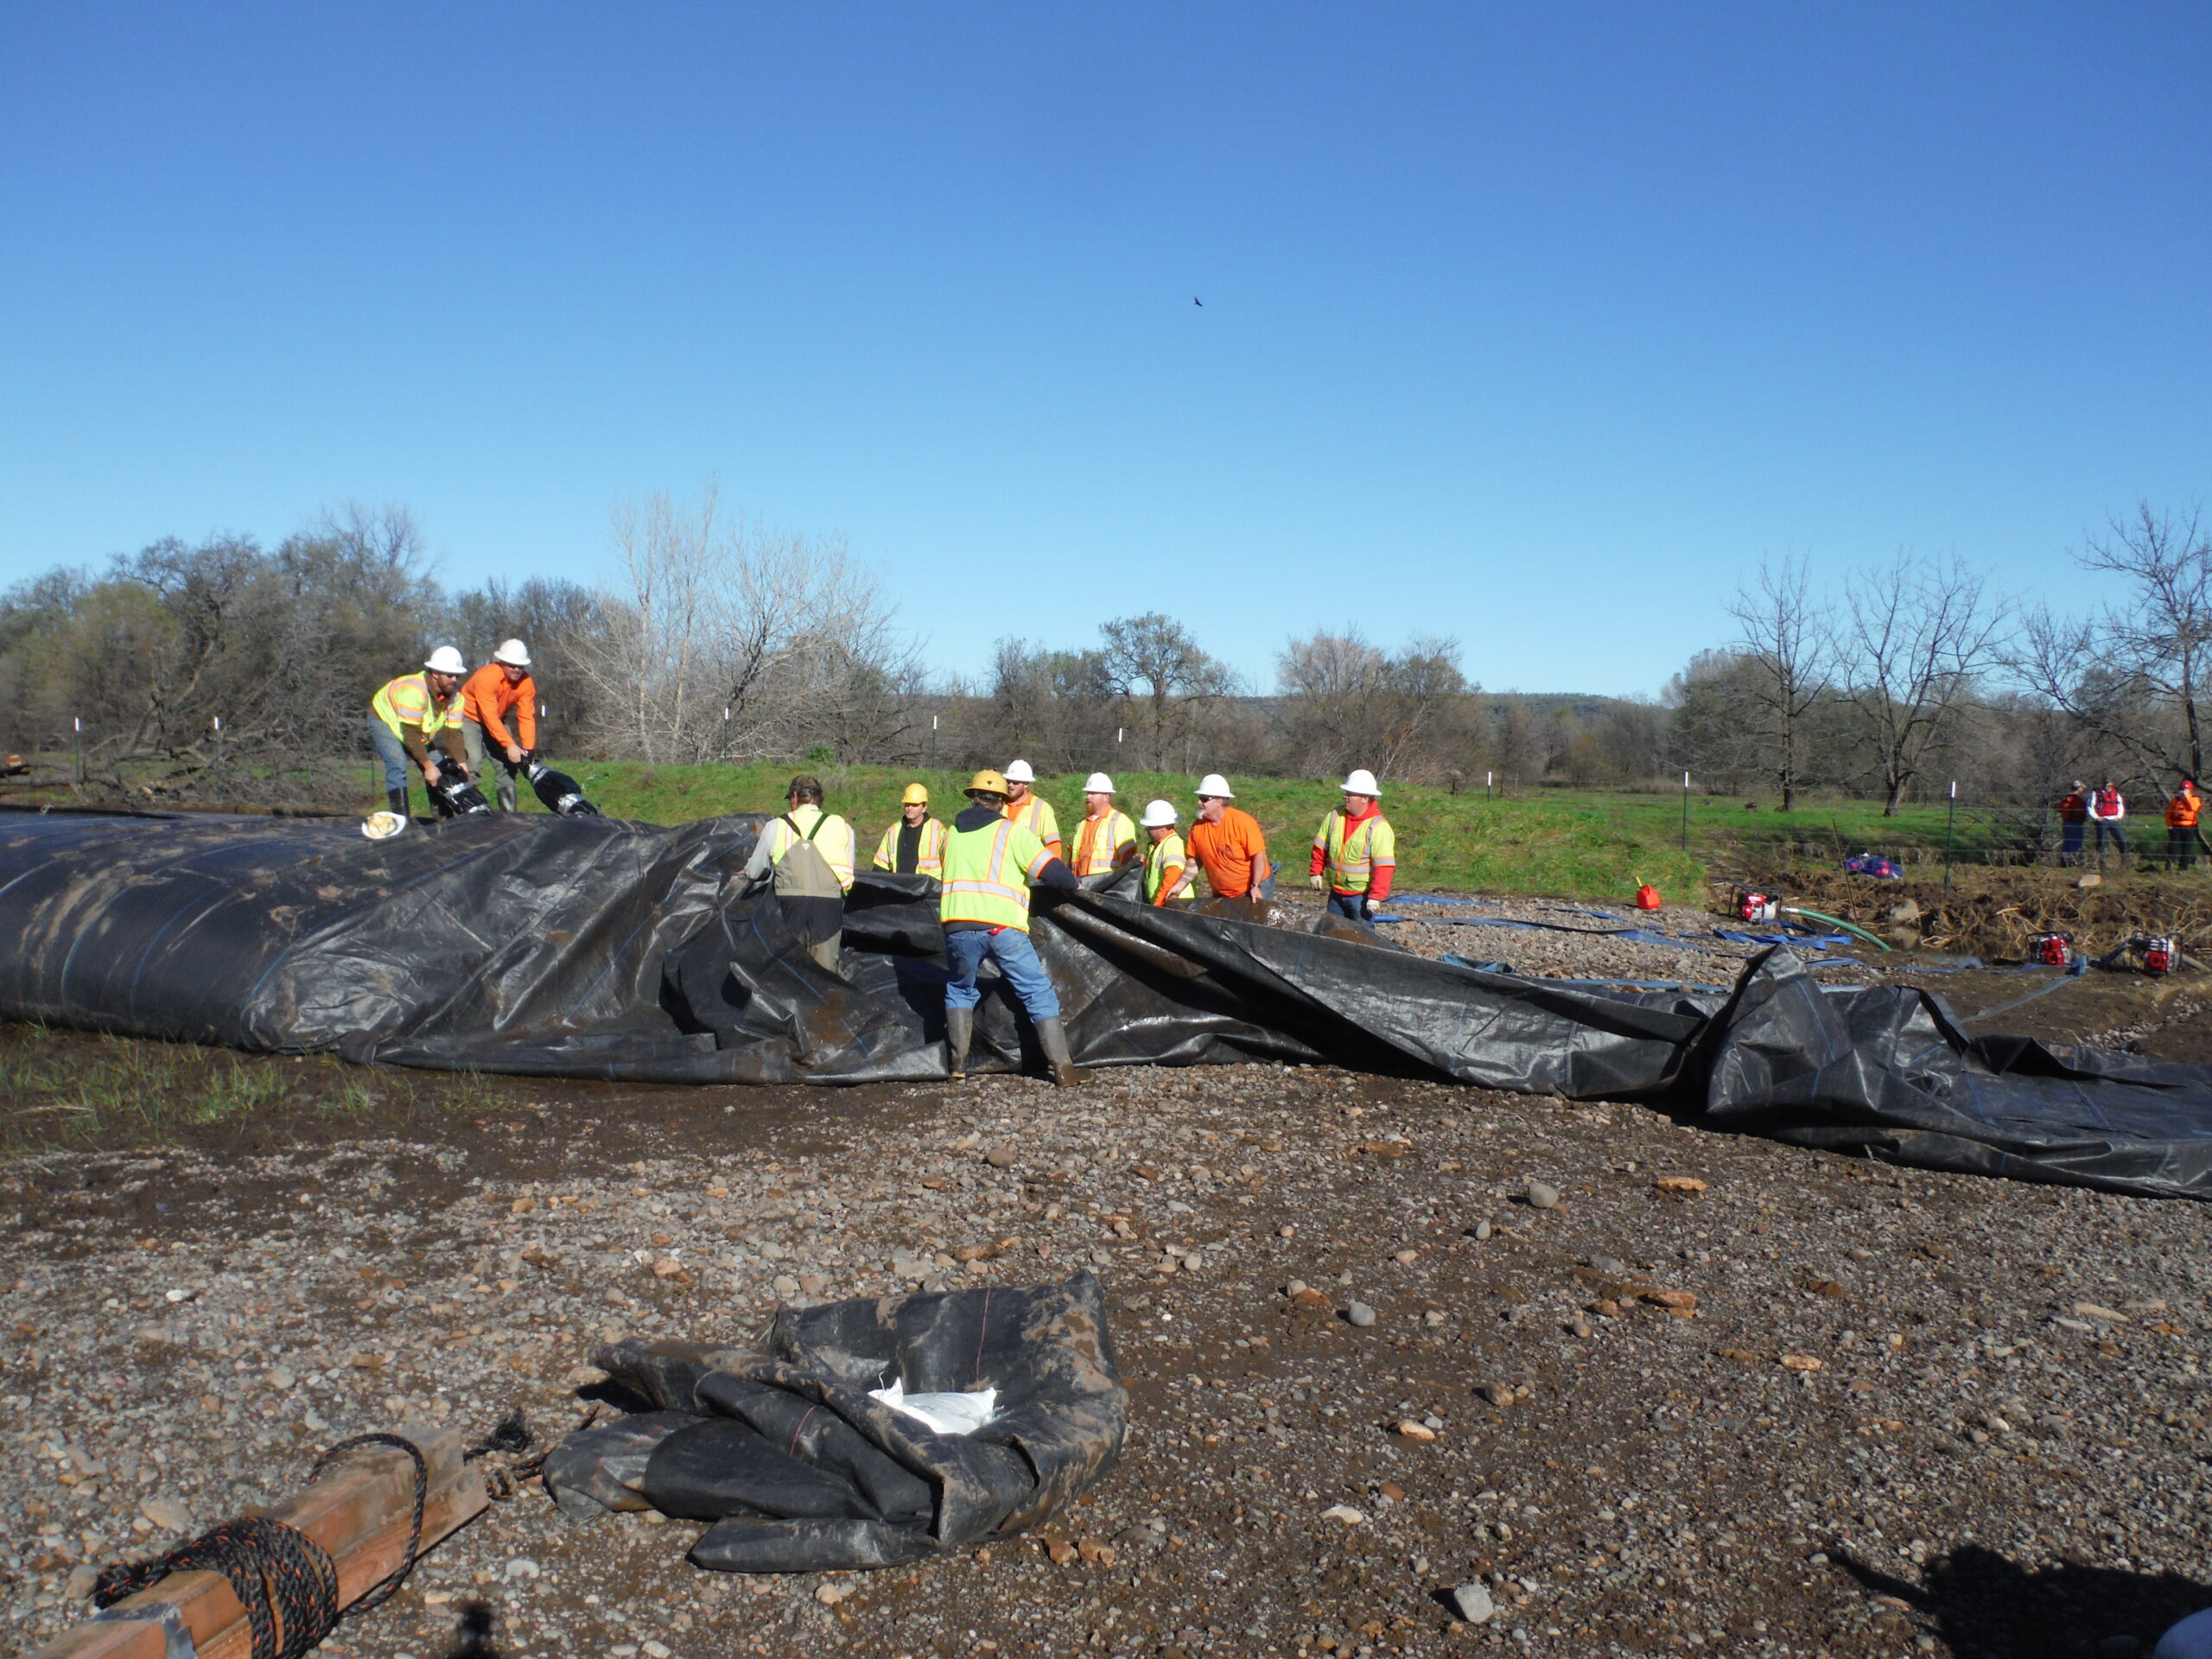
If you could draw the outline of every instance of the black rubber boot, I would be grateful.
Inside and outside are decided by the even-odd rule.
[[[951,1081],[965,1080],[968,1058],[973,1031],[974,1011],[967,1008],[947,1008],[946,1013],[946,1028],[949,1073]]]
[[[1061,1020],[1054,1017],[1035,1021],[1035,1029],[1039,1046],[1047,1062],[1052,1081],[1059,1087],[1075,1086],[1085,1082],[1084,1075],[1073,1061]]]
[[[390,810],[403,818],[409,817],[408,791],[404,788],[387,790],[387,798]]]

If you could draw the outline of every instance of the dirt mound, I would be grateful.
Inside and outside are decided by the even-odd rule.
[[[1755,885],[1789,903],[1852,921],[1902,945],[1977,954],[1993,960],[2023,960],[2030,938],[2045,932],[2070,933],[2082,952],[2099,957],[2146,933],[2177,935],[2189,956],[2212,959],[2212,885],[2187,875],[2137,874],[2107,876],[2097,885],[2082,887],[2082,872],[2031,868],[1955,868],[1947,895],[1940,868],[1882,881],[1819,867],[1795,865],[1763,873]],[[1724,911],[1732,889],[1719,895]]]

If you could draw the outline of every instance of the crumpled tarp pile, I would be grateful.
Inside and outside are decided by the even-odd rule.
[[[747,1573],[892,1567],[1036,1526],[1092,1486],[1117,1460],[1126,1431],[1127,1395],[1114,1362],[1099,1281],[1084,1272],[1059,1285],[1002,1287],[780,1309],[757,1345],[624,1340],[594,1354],[613,1391],[640,1408],[623,1418],[572,1433],[546,1458],[543,1478],[563,1512],[575,1517],[650,1508],[677,1518],[715,1522],[690,1552],[699,1567]],[[912,1395],[995,1391],[991,1415],[968,1433],[942,1433],[879,1395],[893,1382]]]
[[[687,1083],[916,1081],[944,1077],[942,938],[929,880],[864,872],[849,897],[839,972],[816,965],[772,894],[753,891],[741,873],[764,818],[728,817],[673,828],[537,815],[477,817],[372,843],[350,820],[0,812],[0,1017],[278,1052],[321,1052],[416,1066]],[[1822,988],[1786,946],[1756,957],[1727,993],[1632,991],[1499,975],[1378,945],[1372,930],[1339,922],[1313,931],[1281,927],[1266,906],[1213,906],[1180,913],[1085,891],[1039,896],[1033,937],[1059,993],[1072,1052],[1083,1065],[1313,1061],[1567,1097],[1647,1101],[1702,1122],[1912,1163],[2162,1196],[2212,1197],[2212,1073],[2109,1051],[1965,1033],[1938,998],[1913,986]],[[1034,1068],[1028,1028],[1007,987],[988,982],[971,1069]]]

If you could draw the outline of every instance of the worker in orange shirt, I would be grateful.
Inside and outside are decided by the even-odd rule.
[[[1085,779],[1086,817],[1078,831],[1074,855],[1066,861],[1078,879],[1109,874],[1132,861],[1136,855],[1135,827],[1128,816],[1115,808],[1116,787],[1110,776],[1096,772]]]
[[[1010,820],[1030,830],[1057,859],[1065,859],[1065,848],[1052,808],[1034,792],[1035,772],[1026,760],[1017,759],[1009,763],[1002,774],[1009,788],[1004,815]]]
[[[487,759],[495,756],[502,762],[497,770],[496,792],[499,809],[509,812],[517,810],[517,778],[529,752],[536,747],[537,688],[530,673],[531,659],[524,641],[512,638],[499,644],[490,662],[471,674],[462,688],[463,735],[469,771],[479,779],[486,775]]]
[[[1224,775],[1216,773],[1203,778],[1197,791],[1198,813],[1186,842],[1188,852],[1204,871],[1215,896],[1225,899],[1266,897],[1271,875],[1262,831],[1254,817],[1230,804],[1235,796]]]
[[[2168,803],[2164,817],[2168,830],[2168,859],[2170,869],[2188,869],[2193,868],[2198,836],[2197,826],[2203,803],[2192,780],[2183,779],[2177,792]]]

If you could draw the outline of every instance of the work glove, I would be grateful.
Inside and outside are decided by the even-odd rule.
[[[1325,879],[1322,875],[1316,874],[1308,876],[1308,887],[1317,892],[1324,891],[1325,887]]]
[[[1363,897],[1361,900],[1361,915],[1363,920],[1372,921],[1376,912],[1374,905],[1371,899]]]

